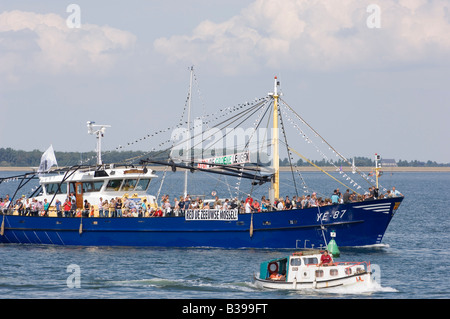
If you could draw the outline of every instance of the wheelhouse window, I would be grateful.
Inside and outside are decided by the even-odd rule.
[[[137,179],[125,179],[122,187],[122,191],[130,191],[134,190],[137,183]]]
[[[50,184],[46,184],[45,187],[46,189],[46,193],[50,195],[57,194],[66,194],[67,192],[67,185],[66,183],[62,183],[60,186],[60,188],[58,191],[58,187],[59,183],[52,183]]]
[[[150,179],[140,179],[135,188],[136,191],[143,191],[147,190],[148,187],[150,182]]]
[[[318,264],[318,259],[315,257],[305,257],[304,259],[303,257],[305,265],[316,264]]]
[[[151,180],[149,179],[123,179],[125,180],[119,179],[115,179],[113,180],[109,180],[106,186],[106,191],[120,191],[118,190],[130,192],[135,190],[138,191],[146,191],[149,186]],[[103,182],[98,182],[101,183]],[[100,187],[101,189],[101,184]]]
[[[290,264],[291,262],[291,266],[301,266],[301,258],[292,258]]]
[[[107,191],[119,191],[122,180],[120,179],[117,179],[113,180],[109,180],[107,185],[106,188]]]
[[[84,193],[91,192],[96,192],[100,191],[102,186],[103,186],[104,182],[102,181],[98,181],[96,182],[83,182],[83,191]]]

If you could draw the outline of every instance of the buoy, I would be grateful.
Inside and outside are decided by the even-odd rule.
[[[329,242],[327,248],[327,249],[332,256],[334,257],[338,257],[340,256],[340,252],[336,242],[334,239],[335,236],[336,238],[336,234],[333,230],[330,234],[330,235],[332,238]]]

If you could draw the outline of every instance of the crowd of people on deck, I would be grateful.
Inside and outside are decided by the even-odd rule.
[[[220,199],[216,195],[214,200],[204,200],[198,197],[194,199],[189,195],[177,197],[171,203],[169,195],[163,195],[159,203],[148,203],[147,199],[131,198],[127,196],[113,198],[107,201],[100,197],[98,203],[90,203],[85,199],[82,209],[78,208],[74,194],[69,195],[64,203],[56,199],[54,206],[57,217],[153,217],[182,216],[187,209],[204,209],[227,210],[238,209],[240,213],[252,213],[298,209],[303,209],[311,207],[319,207],[344,203],[367,201],[378,199],[404,196],[394,187],[385,194],[380,194],[378,189],[370,187],[364,195],[360,195],[347,189],[343,194],[337,188],[329,198],[318,197],[316,193],[310,195],[279,198],[272,203],[264,195],[259,201],[249,195],[245,200],[236,198],[230,199]],[[39,201],[35,198],[21,198],[11,202],[8,194],[4,198],[0,198],[0,214],[16,213],[22,216],[49,216],[50,203],[46,199]]]

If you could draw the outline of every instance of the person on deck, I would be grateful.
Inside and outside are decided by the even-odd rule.
[[[288,210],[292,209],[292,204],[289,198],[289,196],[286,196],[285,203],[285,209]]]
[[[331,255],[329,255],[327,250],[325,250],[321,257],[321,260],[319,266],[328,265],[332,264],[333,261]]]
[[[345,204],[350,202],[350,194],[349,189],[347,189],[343,196],[343,203]]]
[[[89,217],[90,207],[90,203],[86,200],[84,200],[84,204],[83,217]]]
[[[64,213],[64,217],[70,217],[70,213],[71,207],[70,199],[68,198],[66,198],[66,200],[63,205]]]
[[[123,203],[121,198],[116,198],[115,205],[115,211],[116,217],[122,217],[123,215],[124,206],[125,207],[127,206]],[[125,200],[128,200],[127,196],[126,198],[125,196]],[[128,204],[129,206],[129,201]]]
[[[191,208],[191,199],[189,194],[188,193],[184,200],[184,210],[192,209]]]
[[[253,211],[256,212],[261,212],[261,207],[258,201],[255,199],[253,203]]]
[[[403,197],[403,194],[401,193],[397,190],[396,190],[395,186],[393,187],[392,188],[392,192],[391,192],[393,197]]]
[[[299,206],[303,209],[307,208],[309,207],[310,195],[305,196],[307,197],[303,196],[302,195],[301,206]]]
[[[57,214],[57,217],[62,217],[62,208],[61,210],[62,206],[61,208],[62,205],[60,201],[61,200],[56,199],[55,205]]]
[[[99,217],[104,217],[103,199],[101,196],[99,199],[98,207]]]
[[[339,202],[339,197],[336,190],[334,190],[334,192],[332,196],[331,197],[332,204],[338,204]]]
[[[245,204],[245,212],[246,214],[250,214],[252,211],[250,201],[246,201]]]

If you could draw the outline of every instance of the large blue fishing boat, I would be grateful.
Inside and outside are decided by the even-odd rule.
[[[1,243],[101,246],[142,246],[165,247],[211,247],[234,248],[298,248],[325,247],[330,239],[330,232],[336,232],[339,246],[359,246],[381,244],[384,233],[402,200],[402,197],[363,202],[335,205],[325,207],[247,214],[238,214],[238,220],[186,220],[184,216],[155,218],[146,217],[124,218],[113,217],[96,218],[35,217],[3,215],[4,229],[0,237]]]
[[[3,210],[1,218],[0,243],[97,246],[193,247],[250,248],[316,248],[325,247],[331,239],[330,234],[334,232],[339,246],[359,246],[380,244],[390,222],[403,200],[403,196],[390,197],[378,194],[378,163],[375,168],[376,178],[375,193],[357,200],[343,202],[341,197],[336,203],[319,203],[303,207],[300,203],[261,211],[242,202],[243,211],[235,207],[185,207],[163,217],[153,217],[160,208],[157,196],[147,194],[150,181],[158,176],[151,168],[151,164],[165,165],[173,170],[197,171],[233,176],[239,179],[249,179],[254,186],[270,183],[269,197],[270,208],[280,199],[279,179],[278,130],[279,118],[283,112],[279,105],[278,81],[275,76],[274,91],[267,96],[253,103],[247,103],[227,112],[237,112],[234,119],[242,119],[260,110],[255,128],[260,124],[267,113],[273,115],[272,158],[271,170],[258,168],[255,162],[250,163],[248,149],[228,157],[194,158],[193,146],[179,158],[174,157],[175,152],[164,153],[166,158],[148,158],[135,165],[104,164],[101,159],[101,141],[106,125],[97,126],[88,121],[89,133],[97,135],[97,165],[78,165],[66,168],[50,169],[52,156],[43,158],[42,167],[37,171],[14,177],[20,181],[19,190],[32,179],[39,179],[41,191],[27,198],[16,199],[17,190]],[[111,208],[110,203],[118,199],[131,203],[130,209],[120,206]],[[39,209],[26,203],[45,202],[44,208]],[[305,123],[292,108],[285,104],[285,108]],[[127,211],[127,217],[118,214],[121,207]],[[302,156],[286,143],[287,150]],[[357,185],[353,178],[345,176],[353,186]],[[63,204],[67,199],[72,206],[66,209]],[[84,202],[91,202],[91,207],[84,207]],[[54,204],[58,201],[60,205],[57,212]],[[175,144],[184,146],[185,140]],[[337,156],[349,161],[336,151]],[[140,211],[145,203],[145,212]],[[74,212],[83,212],[79,217]],[[107,203],[99,202],[100,197]]]

